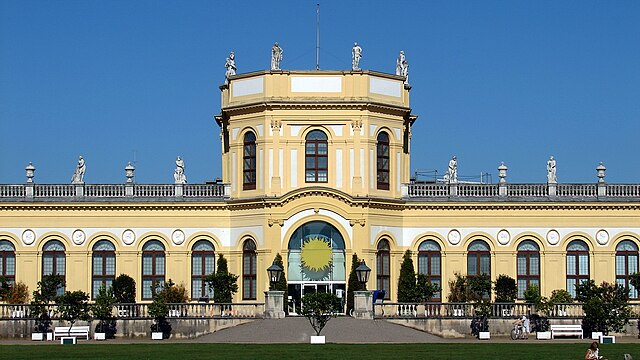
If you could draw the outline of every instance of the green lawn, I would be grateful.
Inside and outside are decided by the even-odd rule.
[[[476,343],[416,344],[364,344],[352,345],[336,344],[318,345],[296,344],[271,344],[267,345],[249,344],[214,344],[165,342],[138,344],[118,344],[111,342],[106,344],[84,343],[75,346],[69,345],[0,345],[0,359],[27,359],[31,360],[44,359],[170,359],[192,360],[205,359],[339,359],[385,359],[394,360],[406,358],[425,359],[450,359],[471,360],[494,359],[535,360],[558,359],[584,359],[587,343],[578,344],[538,343],[525,344],[519,343]],[[600,352],[610,360],[621,360],[624,353],[631,353],[635,359],[640,359],[640,344],[604,344]]]

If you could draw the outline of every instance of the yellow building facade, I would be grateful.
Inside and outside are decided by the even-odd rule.
[[[233,302],[261,302],[269,285],[266,270],[279,252],[283,257],[293,307],[307,291],[329,291],[343,295],[354,253],[372,268],[368,289],[386,289],[389,300],[396,300],[398,275],[404,251],[411,249],[416,270],[443,286],[437,300],[447,301],[448,283],[457,274],[489,274],[494,281],[501,273],[517,279],[520,298],[526,286],[536,284],[547,297],[555,289],[573,290],[573,284],[587,279],[628,284],[628,275],[638,271],[640,236],[640,185],[606,184],[603,168],[593,184],[509,184],[503,175],[499,184],[471,184],[454,181],[418,183],[410,178],[411,140],[411,128],[417,117],[410,112],[409,89],[403,77],[368,71],[265,71],[232,76],[221,88],[221,113],[215,117],[222,142],[222,184],[185,184],[149,185],[132,183],[95,185],[82,183],[58,185],[36,184],[0,185],[0,250],[2,274],[12,281],[24,281],[33,291],[43,274],[57,273],[65,275],[67,289],[79,289],[94,295],[100,284],[109,284],[113,277],[125,272],[137,281],[137,301],[151,301],[151,284],[170,279],[187,287],[194,301],[208,295],[201,278],[214,270],[218,254],[224,254],[231,272],[239,275],[239,290]],[[639,298],[636,289],[630,289],[633,299]]]

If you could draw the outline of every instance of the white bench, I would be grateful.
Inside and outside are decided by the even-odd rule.
[[[75,326],[71,327],[71,332],[68,326],[64,326],[62,327],[55,327],[54,332],[54,341],[59,337],[85,337],[89,341],[90,326]]]
[[[583,333],[581,325],[550,325],[553,340],[557,336],[579,336],[580,339],[583,339]]]

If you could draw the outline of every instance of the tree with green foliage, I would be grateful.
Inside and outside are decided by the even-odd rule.
[[[96,325],[95,332],[104,333],[106,338],[114,338],[116,327],[115,317],[113,315],[113,306],[117,303],[111,286],[107,287],[103,284],[100,288],[94,302],[93,306],[91,307],[91,311],[94,318],[98,319],[98,324]]]
[[[576,300],[583,303],[584,316],[582,322],[583,329],[588,334],[592,332],[602,332],[606,335],[610,332],[620,332],[629,321],[632,313],[629,303],[629,293],[628,289],[618,284],[612,284],[604,282],[598,287],[593,279],[589,281],[580,283],[576,287]]]
[[[517,295],[517,287],[515,279],[509,276],[504,274],[500,274],[496,280],[494,288],[496,297],[495,298],[495,302],[515,302]]]
[[[566,303],[573,303],[574,301],[573,297],[571,295],[567,290],[561,289],[555,289],[557,290],[553,290],[551,295],[549,298],[549,303],[550,305]]]
[[[548,305],[548,299],[541,296],[538,285],[530,284],[527,288],[524,293],[525,302],[529,303],[534,305],[535,312],[529,316],[530,320],[531,332],[535,332],[548,331],[550,326],[547,316],[549,308]]]
[[[462,303],[467,302],[468,299],[467,292],[468,294],[466,280],[466,276],[464,276],[459,273],[454,273],[455,278],[448,281],[449,286],[449,293],[447,299],[449,302],[456,303]]]
[[[126,274],[121,274],[117,277],[116,277],[112,283],[113,294],[118,304],[128,304],[135,303],[136,291],[136,284],[133,278]]]
[[[440,287],[436,284],[431,283],[427,275],[423,274],[418,274],[416,282],[416,301],[421,302],[428,302],[440,291]]]
[[[29,294],[29,290],[27,285],[24,282],[20,281],[14,284],[10,284],[8,290],[4,294],[0,301],[4,301],[7,304],[26,304],[29,300],[30,295]]]
[[[35,332],[47,333],[52,323],[51,318],[51,306],[55,301],[59,289],[65,287],[65,281],[63,277],[59,275],[45,275],[37,285],[37,290],[33,292],[33,299],[30,304],[31,317],[35,319]]]
[[[205,279],[205,281],[210,289],[214,291],[213,299],[215,303],[232,303],[233,294],[238,291],[238,287],[237,280],[239,276],[229,273],[228,268],[227,261],[223,254],[219,254],[217,265],[216,273],[208,275]]]
[[[183,303],[188,301],[188,294],[184,285],[177,285],[170,279],[163,284],[157,284],[154,293],[152,303],[148,306],[148,314],[154,318],[154,322],[151,327],[152,332],[162,332],[165,339],[169,338],[171,333],[172,327],[167,318],[170,309],[168,304]]]
[[[61,318],[69,323],[68,334],[70,336],[72,328],[76,321],[80,320],[83,321],[88,321],[90,318],[90,311],[89,296],[86,292],[79,291],[67,291],[62,295],[58,296],[55,300],[58,307],[57,311]]]
[[[285,312],[285,314],[288,314],[288,285],[286,275],[284,269],[284,265],[282,256],[278,252],[273,261],[274,264],[280,266],[283,270],[278,282],[274,284],[270,283],[269,290],[282,291],[284,292],[283,297],[284,301],[283,302],[283,309]]]
[[[466,281],[467,293],[468,301],[475,302],[490,300],[490,296],[492,289],[492,283],[489,275],[485,274],[482,274],[474,276],[467,276]]]
[[[417,297],[416,280],[416,274],[414,268],[412,257],[412,253],[410,250],[406,250],[401,264],[400,273],[398,281],[398,302],[416,302]]]
[[[316,333],[317,336],[320,336],[321,331],[332,317],[336,317],[337,313],[341,311],[341,301],[335,294],[329,293],[306,293],[302,299],[302,315],[307,318]]]
[[[351,269],[349,275],[347,289],[347,293],[346,314],[351,314],[354,308],[354,291],[366,291],[366,284],[363,285],[358,279],[356,271],[357,267],[361,265],[361,261],[358,257],[357,254],[353,253],[352,258]]]

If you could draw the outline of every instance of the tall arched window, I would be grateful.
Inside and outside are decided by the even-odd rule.
[[[475,240],[470,244],[468,248],[467,263],[467,276],[477,276],[483,274],[491,276],[490,259],[490,249],[486,242],[479,240]]]
[[[437,285],[441,289],[441,249],[439,244],[432,240],[423,241],[419,246],[418,251],[418,273],[426,275],[428,280],[433,284]],[[433,296],[432,301],[439,301],[441,298],[441,292],[439,291]]]
[[[306,135],[305,152],[305,178],[306,182],[326,183],[328,180],[328,143],[326,134],[319,130],[313,130]]]
[[[0,241],[0,276],[4,277],[9,284],[15,284],[15,248],[11,242],[4,240]]]
[[[142,300],[151,300],[156,290],[157,286],[163,286],[165,281],[165,250],[164,245],[159,241],[153,240],[148,242],[143,246],[142,261]]]
[[[256,189],[256,138],[254,132],[247,132],[244,137],[243,154],[243,190],[252,190]]]
[[[390,163],[389,146],[389,137],[387,133],[381,131],[377,138],[377,189],[388,190],[389,188],[390,177],[389,174]]]
[[[587,245],[584,241],[578,240],[574,240],[567,246],[566,265],[566,289],[574,298],[576,295],[576,285],[589,280],[589,250]]]
[[[536,285],[540,291],[540,263],[539,246],[533,241],[527,240],[522,242],[518,245],[517,252],[517,295],[518,299],[524,299],[524,293],[530,285]]]
[[[99,292],[100,287],[104,285],[107,288],[111,286],[113,281],[115,278],[115,247],[109,240],[100,240],[93,246],[92,259],[92,298],[95,299]]]
[[[390,246],[388,240],[380,240],[377,247],[376,260],[376,266],[377,288],[379,290],[385,290],[385,298],[390,300]]]
[[[630,298],[634,299],[638,299],[638,291],[629,281],[629,275],[631,275],[638,272],[639,258],[638,246],[633,241],[626,240],[619,243],[616,248],[616,262],[615,266],[616,274],[616,283],[629,289]]]
[[[256,262],[257,258],[256,249],[256,243],[252,240],[245,240],[243,247],[243,300],[256,300],[256,287],[257,279]]]
[[[51,240],[44,245],[43,250],[43,259],[42,274],[43,276],[50,275],[61,275],[66,282],[65,273],[66,264],[65,249],[63,243],[57,240]],[[60,287],[58,290],[58,295],[62,295],[65,291],[65,287]]]
[[[206,286],[205,277],[215,272],[215,256],[214,247],[212,243],[206,240],[199,240],[192,246],[192,258],[191,295],[192,299],[197,299],[205,297],[209,298],[213,297],[213,292]]]

